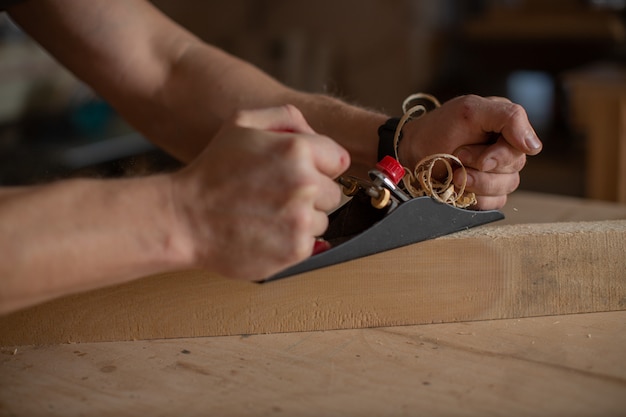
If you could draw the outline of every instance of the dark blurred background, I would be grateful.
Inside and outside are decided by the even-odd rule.
[[[159,8],[203,39],[253,63],[285,83],[304,90],[326,92],[361,105],[399,115],[401,101],[413,91],[434,93],[442,101],[466,93],[503,96],[523,105],[545,146],[543,154],[530,159],[522,175],[521,189],[626,202],[626,0],[318,0],[313,2],[301,0],[154,0]],[[136,175],[176,168],[179,164],[131,130],[109,106],[42,52],[10,22],[6,15],[0,14],[0,185],[32,184],[77,175],[102,177]]]

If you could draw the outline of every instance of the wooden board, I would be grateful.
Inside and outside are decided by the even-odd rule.
[[[626,220],[612,221],[509,225],[478,228],[263,285],[229,281],[197,271],[181,272],[150,277],[127,284],[64,298],[0,318],[0,345],[14,345],[166,338],[357,328],[428,323],[525,317],[532,316],[621,310],[626,308],[626,259],[623,254],[626,238]]]
[[[16,347],[0,349],[0,416],[97,416],[101,415],[190,416],[489,416],[626,416],[626,311],[522,319],[320,332],[127,342],[66,344],[43,347]]]
[[[504,220],[493,225],[532,223],[551,223],[608,220],[626,220],[626,205],[617,203],[599,200],[584,199],[570,196],[556,195],[524,191],[517,191],[510,196],[506,205],[503,210],[506,216]]]

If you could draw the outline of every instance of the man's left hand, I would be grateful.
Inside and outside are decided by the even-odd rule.
[[[457,156],[467,169],[467,177],[466,190],[476,194],[477,204],[473,208],[484,210],[502,208],[506,202],[507,196],[519,186],[521,169],[525,166],[527,155],[536,155],[542,150],[542,144],[528,120],[527,114],[521,106],[501,97],[483,97],[469,95],[455,98],[445,103],[440,107],[419,118],[408,122],[403,129],[403,137],[398,150],[400,162],[411,170],[423,158],[436,153],[448,153]],[[457,169],[455,173],[455,183],[459,184],[464,178]]]

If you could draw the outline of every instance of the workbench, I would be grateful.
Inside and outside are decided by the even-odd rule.
[[[626,416],[626,311],[497,320],[362,329],[113,342],[62,344],[43,346],[5,346],[0,349],[0,416],[77,415],[221,415],[347,416],[422,415]],[[505,210],[508,222],[626,219],[626,207],[613,204],[520,192],[513,195]]]

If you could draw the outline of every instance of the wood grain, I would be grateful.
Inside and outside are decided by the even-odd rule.
[[[13,347],[0,350],[0,416],[80,416],[91,415],[208,416],[491,416],[626,416],[626,311],[535,318],[320,332],[127,342],[66,344],[43,347]]]
[[[623,252],[626,239],[626,220],[611,221],[509,225],[478,228],[263,285],[229,281],[197,271],[191,271],[153,276],[127,284],[60,299],[0,318],[0,345],[16,345],[168,338],[341,329],[525,317],[547,315],[622,310],[626,308],[626,259]]]
[[[509,196],[508,201],[503,210],[506,218],[494,224],[496,226],[507,224],[576,222],[584,221],[621,220],[626,219],[626,205],[607,201],[586,199],[569,196],[523,191],[517,191]]]

